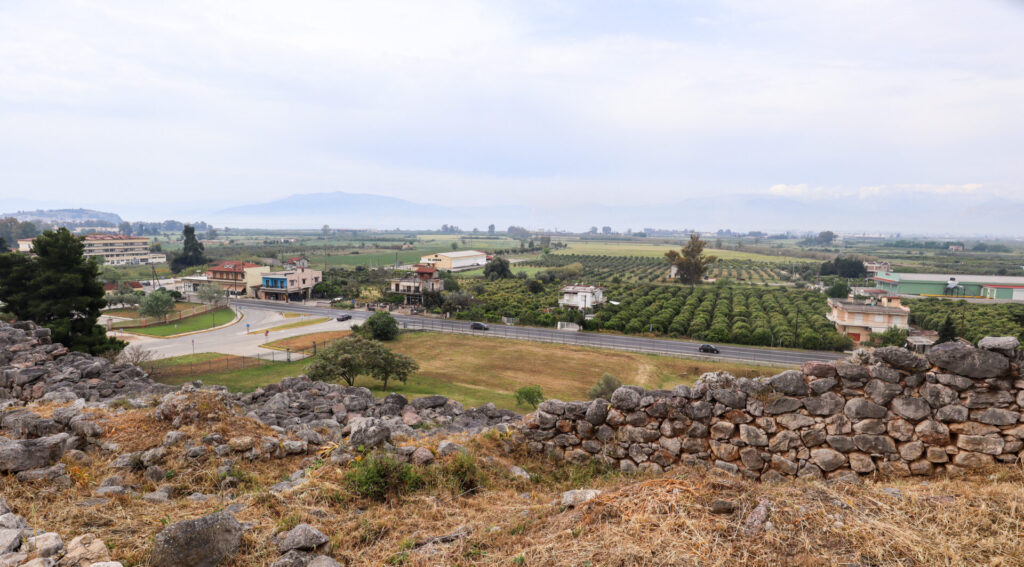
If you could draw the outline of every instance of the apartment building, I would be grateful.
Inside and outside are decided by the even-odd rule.
[[[314,286],[322,281],[322,272],[302,267],[291,270],[265,273],[261,275],[261,284],[257,293],[259,298],[264,299],[283,301],[303,300],[309,297]]]

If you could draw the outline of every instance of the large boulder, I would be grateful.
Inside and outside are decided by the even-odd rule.
[[[876,357],[884,361],[894,367],[913,372],[919,372],[928,369],[930,365],[924,357],[901,347],[890,346],[875,349],[873,353]]]
[[[1020,346],[1020,343],[1017,337],[1009,336],[1005,337],[986,337],[981,339],[978,343],[978,347],[985,350],[994,351],[1009,357],[1012,357]]]
[[[361,446],[366,449],[374,448],[390,440],[391,436],[391,430],[382,420],[375,418],[364,418],[351,421],[351,435],[349,439],[350,445],[357,447]]]
[[[76,439],[67,433],[58,433],[58,434],[32,439],[13,441],[0,437],[0,472],[14,473],[48,466],[60,459],[69,448],[73,448]]]
[[[183,521],[173,524],[156,535],[150,559],[150,567],[213,567],[234,553],[240,545],[243,527],[229,512],[223,511],[195,519]]]
[[[934,365],[957,374],[971,378],[980,379],[990,378],[1004,375],[1008,372],[1010,363],[1008,358],[995,352],[976,348],[969,345],[957,342],[947,342],[930,347],[927,353],[928,360]]]

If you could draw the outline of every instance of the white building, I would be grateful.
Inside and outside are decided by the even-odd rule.
[[[442,252],[422,257],[420,263],[439,269],[449,271],[476,267],[485,265],[487,261],[487,255],[483,252],[472,250],[464,251]]]
[[[560,307],[566,308],[587,309],[591,308],[605,301],[603,293],[605,288],[594,286],[569,285],[571,286],[564,286],[561,290],[562,295],[558,302]]]

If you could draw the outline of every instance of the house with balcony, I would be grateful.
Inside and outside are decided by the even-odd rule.
[[[444,290],[444,281],[435,267],[422,264],[415,264],[411,272],[403,278],[392,278],[387,281],[387,292],[404,295],[404,305],[421,305],[423,301],[423,293],[428,292],[439,292]]]
[[[561,295],[558,301],[559,306],[565,308],[572,308],[582,310],[589,309],[605,301],[604,292],[604,288],[591,285],[587,286],[577,285],[568,285],[563,287],[560,291]]]
[[[261,283],[256,296],[263,299],[282,301],[300,301],[310,297],[313,287],[322,281],[322,271],[299,267],[295,269],[276,272],[265,273],[261,275]]]
[[[880,333],[892,327],[909,330],[909,319],[910,309],[902,304],[899,298],[887,296],[866,301],[860,301],[830,298],[828,304],[831,310],[826,316],[828,320],[835,324],[837,331],[849,337],[858,345],[869,341],[871,332]]]
[[[270,267],[259,264],[237,261],[221,261],[210,266],[205,274],[206,282],[217,285],[232,295],[254,295],[253,291],[261,285],[261,278],[264,273],[270,272]]]

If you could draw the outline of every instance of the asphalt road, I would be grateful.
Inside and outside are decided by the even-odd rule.
[[[262,332],[280,325],[295,323],[300,320],[284,318],[281,311],[296,311],[290,308],[283,310],[284,304],[273,306],[264,306],[260,309],[243,307],[238,309],[242,314],[241,319],[232,324],[208,331],[167,338],[155,338],[138,335],[121,335],[135,345],[152,352],[155,358],[159,359],[197,353],[210,352],[249,357],[259,357],[270,360],[284,360],[287,355],[283,352],[262,348],[262,344],[280,339],[317,332],[343,330],[350,328],[351,322],[337,322],[332,318],[326,322],[287,329],[269,331],[266,335]],[[291,353],[291,360],[304,358],[299,353]]]
[[[798,366],[808,361],[833,361],[843,357],[841,353],[830,351],[790,350],[728,345],[715,345],[720,349],[720,354],[705,354],[698,351],[699,342],[583,332],[572,332],[543,328],[508,326],[500,324],[489,324],[490,329],[486,331],[472,330],[469,322],[392,314],[404,329],[444,332],[593,347],[654,354],[783,366]],[[371,313],[364,311],[349,311],[297,303],[283,303],[241,299],[232,301],[232,305],[241,308],[245,311],[256,310],[286,311],[328,316],[351,314],[355,323],[368,318]]]

